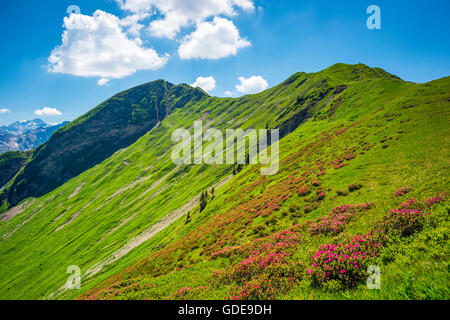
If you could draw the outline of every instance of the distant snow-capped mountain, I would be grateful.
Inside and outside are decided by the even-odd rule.
[[[33,149],[46,142],[56,130],[68,123],[66,122],[56,125],[51,125],[46,123],[40,119],[33,119],[35,120],[18,121],[6,126],[0,126],[0,153],[11,151],[24,151]]]
[[[18,121],[6,126],[2,126],[0,127],[0,131],[15,135],[26,133],[26,132],[35,130],[39,128],[47,128],[51,126],[40,119],[35,119],[33,120],[26,120]]]

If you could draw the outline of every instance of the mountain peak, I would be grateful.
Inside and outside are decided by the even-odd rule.
[[[380,68],[372,68],[362,63],[354,64],[337,63],[324,70],[317,73],[317,74],[326,75],[333,78],[337,80],[352,81],[357,81],[376,78],[382,78],[400,80],[400,78],[392,74],[391,74]]]
[[[30,120],[25,120],[17,121],[8,125],[0,127],[0,130],[7,133],[17,135],[17,134],[21,134],[41,128],[45,128],[50,126],[42,120],[37,118],[38,119]]]
[[[128,147],[170,115],[176,109],[194,105],[208,95],[200,89],[184,84],[174,85],[164,80],[155,80],[119,93],[99,105],[87,113],[56,131],[47,142],[35,150],[32,155],[33,161],[29,162],[13,180],[10,188],[5,188],[0,195],[2,202],[7,198],[8,203],[13,205],[30,196],[40,196],[95,165],[100,163],[120,149]],[[22,183],[24,187],[17,192],[17,186]],[[34,181],[31,183],[24,185],[22,181]]]

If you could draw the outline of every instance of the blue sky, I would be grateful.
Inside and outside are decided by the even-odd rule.
[[[213,96],[238,96],[276,85],[297,71],[312,72],[321,70],[337,62],[362,63],[383,68],[409,81],[424,82],[447,76],[450,72],[449,1],[414,1],[392,0],[388,1],[250,0],[199,0],[189,3],[184,0],[69,0],[26,1],[16,0],[2,3],[0,14],[1,45],[0,56],[0,126],[14,121],[37,118],[52,123],[75,119],[118,92],[140,84],[162,78],[173,83],[195,83],[198,77],[206,77],[202,84]],[[368,5],[377,4],[381,10],[381,30],[369,30],[366,25]],[[69,5],[78,5],[82,14],[69,16],[66,12]],[[62,42],[62,33],[67,30],[66,42]],[[64,17],[72,19],[63,27]],[[52,52],[55,59],[49,62]],[[108,53],[104,58],[99,52]]]

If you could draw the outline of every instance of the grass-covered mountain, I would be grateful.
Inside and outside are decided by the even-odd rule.
[[[0,126],[0,154],[2,153],[14,151],[26,151],[31,150],[48,141],[51,136],[54,132],[68,123],[67,121],[57,125],[50,125],[39,119],[28,121],[18,121],[6,126]]]
[[[210,97],[198,90],[197,97],[180,98],[180,94],[194,89],[183,86],[176,92],[158,110],[169,110],[150,120],[147,132],[117,151],[76,170],[53,185],[54,189],[37,197],[26,191],[9,204],[24,200],[17,206],[3,213],[0,229],[0,297],[24,299],[100,299],[267,298],[310,299],[333,298],[401,298],[405,299],[448,298],[448,206],[442,193],[448,190],[450,77],[423,84],[406,82],[380,69],[359,65],[338,64],[315,74],[298,73],[279,85],[262,93],[235,99]],[[179,127],[192,129],[193,122],[204,119],[204,128],[280,128],[283,137],[280,143],[280,172],[273,176],[260,176],[260,165],[248,165],[239,170],[231,165],[175,165],[171,160],[171,133]],[[59,130],[42,149],[47,159],[65,159],[66,148],[58,149],[57,142],[70,141],[93,147],[100,140],[82,141],[76,128],[87,122],[94,128],[107,127],[107,120],[95,118],[95,110]],[[38,149],[2,195],[13,194],[11,190],[31,190],[23,172],[28,166],[29,178],[34,171],[30,163],[42,164]],[[67,268],[70,264],[80,266],[83,275],[82,290],[66,290]],[[365,284],[367,266],[373,263],[381,269],[381,290],[368,290]],[[131,104],[126,96],[117,101],[117,108],[124,105],[142,108],[148,114],[145,93]],[[199,212],[199,197],[207,189],[208,193],[207,207]],[[395,211],[412,196],[418,200]],[[325,252],[339,258],[329,261],[321,255]],[[347,257],[338,257],[346,249]],[[141,86],[154,87],[158,82]]]
[[[130,145],[147,132],[159,124],[159,122],[179,106],[197,101],[205,95],[201,90],[191,88],[185,85],[175,86],[161,80],[143,85],[121,93],[104,102],[86,114],[60,129],[53,134],[49,141],[34,150],[29,160],[20,172],[5,188],[0,194],[0,203],[6,208],[16,205],[25,198],[41,196],[81,173],[111,156],[115,152]]]

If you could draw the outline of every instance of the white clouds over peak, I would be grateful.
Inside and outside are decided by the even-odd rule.
[[[240,92],[246,94],[253,94],[261,92],[269,88],[269,84],[268,83],[263,77],[259,76],[253,76],[249,78],[239,77],[240,84],[236,85],[236,89]]]
[[[63,114],[58,110],[55,108],[44,107],[44,108],[39,110],[39,109],[34,111],[35,114],[39,116],[59,116]]]
[[[251,45],[249,41],[240,37],[238,29],[235,26],[232,21],[224,18],[215,17],[212,22],[201,22],[197,25],[197,29],[192,34],[188,35],[183,39],[178,51],[178,53],[181,59],[218,59],[230,56],[235,55],[239,49],[247,47]]]
[[[98,86],[104,86],[112,79],[123,78],[141,70],[157,70],[166,65],[170,56],[152,48],[147,41],[155,37],[174,39],[179,43],[177,53],[182,60],[195,59],[210,59],[215,60],[235,55],[240,49],[251,46],[251,42],[240,35],[239,31],[231,19],[244,11],[250,12],[255,10],[254,0],[115,0],[128,15],[122,18],[98,9],[92,15],[72,14],[64,18],[62,42],[53,49],[48,59],[48,72],[67,74],[82,77],[98,77]]]
[[[215,89],[216,87],[216,80],[212,76],[210,77],[198,77],[194,83],[191,86],[195,88],[195,87],[199,87],[204,90],[204,91],[209,92]]]
[[[135,13],[148,12],[154,13],[156,11],[161,17],[151,22],[149,28],[150,31],[154,36],[172,39],[180,32],[181,28],[196,24],[208,18],[221,15],[231,17],[237,15],[236,9],[241,9],[247,11],[253,11],[254,7],[253,0],[116,0],[122,9]]]
[[[73,14],[64,18],[64,26],[65,30],[62,37],[62,44],[54,49],[48,59],[50,63],[49,72],[71,74],[76,76],[110,78],[121,78],[132,74],[139,70],[155,70],[160,68],[168,62],[168,56],[160,56],[155,50],[142,47],[142,40],[138,37],[132,39],[125,33],[123,28],[131,28],[134,34],[138,33],[140,27],[137,23],[139,17],[122,19],[98,9],[92,16]]]

